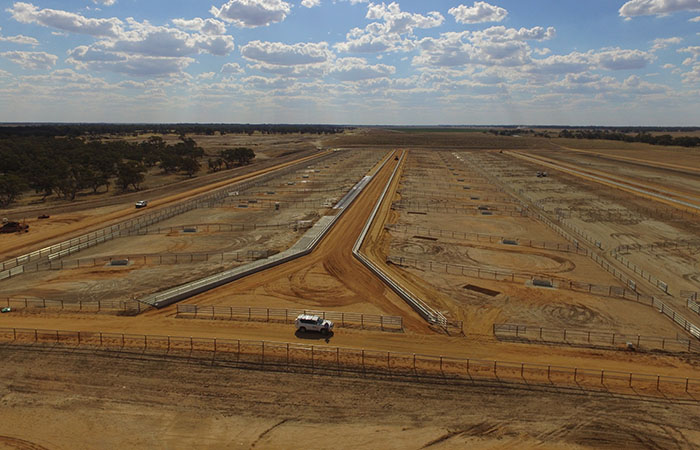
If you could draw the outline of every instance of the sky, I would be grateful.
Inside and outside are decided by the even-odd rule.
[[[353,0],[0,0],[0,122],[101,122],[318,123],[364,125],[510,124],[515,125],[700,126],[700,0],[503,0],[467,2],[435,0],[401,0],[391,3]]]

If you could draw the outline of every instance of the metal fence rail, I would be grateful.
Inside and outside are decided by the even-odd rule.
[[[568,223],[566,220],[560,219],[558,223],[562,226],[556,224],[546,216],[536,211],[532,211],[534,217],[568,240],[574,243],[579,243],[575,237],[563,228],[565,227],[571,229],[575,234],[589,242],[596,248],[603,248],[600,242],[594,240],[590,235]],[[700,339],[700,328],[685,318],[656,297],[652,296],[650,305],[666,316],[693,336]],[[607,271],[617,278],[623,281],[625,285],[636,291],[636,282],[610,264],[606,259],[591,250],[589,257]],[[484,174],[510,194],[517,198],[515,192],[494,176],[485,171]],[[655,283],[646,278],[644,279],[653,283],[657,287],[668,293],[668,286],[657,279]],[[523,189],[519,189],[518,194],[528,199],[534,204],[529,197],[525,196]],[[470,159],[470,164],[476,164]]]
[[[0,305],[7,306],[14,310],[29,309],[57,310],[90,312],[113,311],[132,312],[137,314],[151,308],[137,301],[131,300],[107,300],[71,301],[37,298],[7,297],[0,300]]]
[[[0,280],[23,273],[22,266],[29,262],[44,258],[54,259],[63,257],[114,238],[127,234],[134,229],[138,229],[197,208],[210,202],[227,198],[232,190],[241,191],[294,171],[300,166],[307,164],[311,161],[305,160],[290,165],[282,169],[216,189],[191,200],[155,211],[146,213],[135,218],[53,245],[0,263]],[[319,162],[334,156],[334,152],[314,158],[313,162]]]
[[[219,263],[248,262],[263,259],[278,253],[272,250],[250,250],[246,251],[238,251],[209,253],[205,252],[199,253],[134,254],[130,255],[112,255],[101,257],[73,259],[64,259],[24,265],[24,273],[53,270],[61,270],[85,268],[101,266],[108,266],[115,261],[121,261],[127,263],[115,265],[113,267],[122,266],[134,263],[140,263],[146,265],[172,265],[188,263],[219,262]]]
[[[522,272],[518,273],[507,271],[500,271],[485,269],[479,267],[439,262],[425,259],[420,260],[398,256],[388,255],[386,261],[395,265],[412,267],[420,270],[447,273],[448,274],[467,276],[482,279],[523,283],[529,282],[542,287],[549,287],[589,293],[595,295],[627,299],[650,305],[653,305],[653,297],[645,296],[633,290],[618,286],[598,285],[556,277]]]
[[[288,323],[293,322],[299,314],[317,315],[325,319],[334,321],[335,325],[342,327],[378,328],[388,331],[403,331],[403,318],[399,316],[390,316],[348,312],[323,311],[304,309],[293,309],[250,307],[220,306],[206,306],[191,304],[177,304],[177,317],[207,319],[241,320],[254,321],[264,321],[269,322],[274,321]]]
[[[467,241],[497,243],[509,245],[514,245],[573,253],[587,256],[589,252],[586,248],[566,243],[561,243],[541,241],[534,241],[530,239],[514,238],[510,238],[502,236],[462,231],[457,231],[407,225],[393,224],[384,227],[389,230],[397,233],[424,235],[430,237],[434,236],[448,238],[461,239]]]
[[[523,385],[536,384],[599,391],[632,393],[638,395],[694,399],[700,392],[700,379],[576,367],[408,353],[279,342],[192,337],[13,328],[0,328],[0,341],[16,344],[46,344],[143,353],[152,351],[156,355],[206,357],[208,361],[240,364],[260,368],[270,366],[278,370],[308,370],[331,374],[350,372],[407,377],[411,379],[461,380],[466,382],[485,381]]]
[[[671,352],[683,352],[700,353],[700,344],[695,340],[680,338],[669,338],[597,331],[548,328],[534,325],[512,324],[493,324],[493,333],[496,338],[505,340],[512,339],[516,340],[540,342],[551,344],[574,345],[593,347],[601,347],[632,350],[661,350]]]

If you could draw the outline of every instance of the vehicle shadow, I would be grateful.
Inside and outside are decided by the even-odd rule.
[[[298,339],[313,340],[325,340],[326,343],[330,342],[330,339],[334,336],[334,332],[330,331],[329,333],[325,334],[319,332],[311,331],[304,331],[296,330],[295,335]]]

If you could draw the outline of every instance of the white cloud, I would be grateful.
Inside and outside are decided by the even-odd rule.
[[[463,24],[469,23],[470,24],[488,22],[499,22],[505,19],[508,13],[505,9],[488,3],[483,1],[476,1],[471,8],[463,4],[449,9],[448,13],[454,16],[456,21]]]
[[[654,51],[666,48],[671,45],[675,45],[681,43],[683,39],[679,37],[672,37],[670,38],[658,38],[653,41],[652,51]]]
[[[0,53],[0,56],[5,58],[21,66],[25,69],[32,70],[39,70],[48,69],[55,65],[58,58],[57,56],[44,52],[9,51]]]
[[[242,47],[240,51],[244,58],[251,60],[273,65],[289,66],[321,63],[327,61],[333,57],[326,42],[286,44],[279,42],[264,42],[256,40],[248,43]]]
[[[539,27],[514,29],[501,26],[493,26],[482,31],[472,32],[467,31],[442,33],[438,38],[427,37],[419,41],[420,54],[413,59],[413,65],[423,66],[454,67],[469,64],[492,66],[521,66],[530,62],[532,50],[526,42],[529,40],[544,41],[552,38],[556,32],[552,27],[546,29]]]
[[[111,6],[115,4],[116,2],[116,0],[93,0],[93,3],[100,4],[101,4],[105,6]]]
[[[691,22],[700,22],[700,16],[695,17],[688,20]]]
[[[244,71],[238,63],[225,63],[221,68],[220,72],[224,74],[242,74]]]
[[[6,10],[11,13],[13,19],[24,24],[34,23],[40,25],[74,33],[91,35],[97,37],[118,37],[122,32],[122,28],[123,22],[117,18],[101,19],[90,19],[75,13],[60,10],[46,9],[40,9],[30,3],[16,2],[13,7]]]
[[[437,11],[428,12],[428,15],[414,14],[401,11],[399,4],[394,2],[388,5],[384,4],[369,4],[366,18],[374,20],[378,19],[383,21],[370,23],[364,29],[354,28],[346,34],[346,41],[335,44],[336,51],[351,53],[374,53],[404,51],[409,51],[415,49],[415,43],[412,38],[414,30],[418,28],[431,28],[439,26],[444,22],[444,17]],[[402,36],[408,35],[409,39]]]
[[[382,64],[370,65],[364,58],[342,58],[335,61],[334,65],[330,72],[331,76],[342,81],[357,81],[383,77],[394,74],[396,71],[395,67]]]
[[[684,72],[681,76],[683,79],[683,83],[690,84],[700,84],[700,64],[695,64],[689,72]]]
[[[320,0],[302,0],[301,5],[307,8],[312,8],[318,6],[320,6],[321,3]]]
[[[236,26],[250,28],[262,26],[266,26],[283,21],[290,12],[291,8],[290,4],[281,0],[230,0],[219,8],[213,7],[210,10],[212,15],[224,21],[232,23]]]
[[[628,18],[647,15],[663,15],[681,11],[700,10],[700,0],[630,0],[623,5],[619,10],[619,15]]]
[[[22,35],[8,36],[4,36],[0,34],[0,42],[11,42],[9,43],[28,45],[35,46],[39,45],[38,40],[32,37]]]
[[[369,4],[366,16],[367,19],[375,20],[379,19],[384,21],[383,31],[390,33],[404,34],[408,33],[412,33],[415,28],[431,28],[439,26],[444,22],[444,18],[439,12],[435,11],[429,12],[427,16],[400,11],[399,3],[393,2],[388,5],[384,3],[378,4]]]
[[[644,68],[654,60],[654,55],[640,50],[631,50],[616,48],[610,49],[605,49],[594,56],[594,60],[598,63],[600,67],[610,70],[628,70]]]
[[[226,33],[226,27],[224,23],[218,20],[209,18],[207,19],[195,18],[190,20],[182,19],[173,19],[172,21],[174,25],[181,29],[195,31],[208,35],[222,35]]]
[[[101,71],[108,71],[137,76],[150,76],[157,77],[170,76],[181,72],[193,62],[194,58],[184,57],[164,57],[112,52],[107,52],[101,49],[84,46],[79,46],[69,52],[68,63],[75,65],[78,69]]]

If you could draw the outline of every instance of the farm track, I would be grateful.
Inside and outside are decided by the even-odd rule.
[[[536,163],[592,181],[610,186],[666,204],[686,210],[694,212],[700,213],[700,198],[690,192],[684,191],[673,190],[656,185],[646,184],[612,175],[597,170],[585,169],[574,165],[538,155],[524,154],[512,151],[507,153],[521,159]]]
[[[170,185],[155,189],[149,193],[148,197],[157,196],[155,200],[150,201],[148,209],[135,210],[129,202],[124,209],[111,210],[106,214],[95,213],[96,209],[105,207],[122,205],[127,199],[120,197],[98,201],[87,209],[85,202],[75,205],[76,210],[86,213],[86,217],[76,221],[65,227],[51,228],[38,233],[30,233],[19,235],[3,235],[4,241],[13,238],[13,242],[3,246],[0,260],[4,260],[67,240],[143,214],[150,213],[222,187],[274,171],[282,169],[288,166],[302,161],[311,160],[326,153],[315,153],[300,158],[296,155],[282,162],[274,159],[275,164],[265,167],[257,165],[244,167],[241,174],[237,171],[219,175],[214,179],[196,179],[196,184],[179,185],[174,186]],[[43,212],[49,212],[53,215],[60,214],[57,209],[51,209]],[[146,195],[145,191],[135,194],[140,198]],[[42,213],[41,209],[33,213]],[[94,215],[89,214],[90,209]]]

